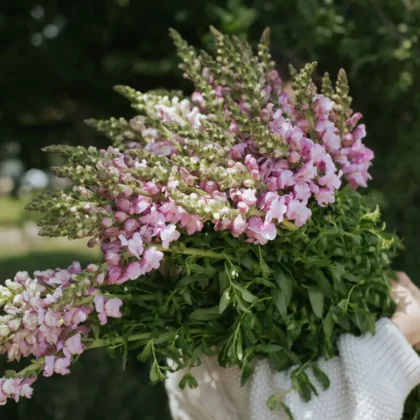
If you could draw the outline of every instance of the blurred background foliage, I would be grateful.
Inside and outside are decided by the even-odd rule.
[[[418,245],[420,240],[420,120],[420,0],[219,0],[162,0],[158,3],[151,0],[74,0],[70,2],[55,0],[15,0],[2,2],[0,9],[0,195],[0,271],[3,279],[17,271],[68,265],[74,259],[89,259],[82,245],[43,241],[41,245],[27,232],[11,245],[9,240],[13,226],[21,228],[29,216],[21,210],[28,196],[21,197],[20,190],[30,191],[36,178],[41,186],[45,184],[39,172],[24,172],[36,168],[45,172],[51,163],[39,148],[52,143],[106,146],[107,139],[98,137],[83,124],[85,118],[129,115],[131,111],[125,101],[112,91],[113,84],[128,84],[142,91],[164,87],[190,89],[177,68],[177,59],[168,34],[168,27],[175,27],[190,42],[200,48],[209,47],[208,26],[213,25],[224,32],[241,36],[255,43],[266,25],[272,28],[272,51],[286,80],[288,62],[299,68],[306,61],[319,61],[317,80],[327,71],[334,75],[343,66],[349,75],[354,108],[362,112],[368,129],[368,145],[377,153],[369,190],[380,204],[389,227],[405,238],[406,249],[396,263],[396,268],[405,270],[419,282],[420,262]],[[21,420],[38,419],[48,420],[87,419],[165,419],[167,415],[166,399],[162,387],[147,387],[147,378],[133,354],[132,363],[123,373],[119,361],[109,360],[101,353],[92,353],[81,359],[69,377],[53,379],[38,384],[36,395],[32,401],[0,408],[2,418]],[[420,419],[420,398],[415,397],[406,414],[407,420]]]

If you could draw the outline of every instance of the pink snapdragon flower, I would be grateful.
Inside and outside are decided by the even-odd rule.
[[[103,296],[97,295],[94,299],[95,309],[98,314],[98,316],[101,325],[106,325],[108,317],[116,318],[120,318],[122,315],[120,311],[120,307],[121,307],[123,303],[120,299],[116,298],[108,299]]]

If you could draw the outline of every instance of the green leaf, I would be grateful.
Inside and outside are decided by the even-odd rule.
[[[181,279],[178,284],[179,287],[183,287],[195,282],[196,280],[196,276],[194,275],[190,275],[192,276],[187,276]]]
[[[190,271],[190,272],[195,273],[205,274],[206,272],[205,268],[197,264],[190,264],[187,266]]]
[[[242,386],[246,383],[247,379],[251,376],[252,372],[252,369],[249,363],[245,362],[244,366],[242,368],[241,382],[241,386]]]
[[[183,296],[185,300],[188,305],[192,305],[192,301],[191,296],[187,293],[183,293]]]
[[[375,335],[376,331],[375,318],[373,314],[366,314],[366,318],[368,326],[368,331],[373,335]]]
[[[289,418],[289,420],[294,420],[294,417],[292,413],[290,408],[282,401],[281,403],[280,401],[281,407],[282,407],[286,414]]]
[[[306,402],[310,401],[313,393],[318,396],[316,389],[310,381],[307,375],[304,371],[300,371],[295,378],[296,378],[297,384],[297,389],[299,393]]]
[[[342,299],[337,305],[337,307],[341,309],[344,312],[346,312],[348,307],[349,302],[348,299]]]
[[[236,352],[238,360],[241,361],[243,360],[243,356],[244,356],[243,352],[242,341],[242,337],[239,331],[236,342]]]
[[[275,297],[275,305],[283,319],[286,320],[287,316],[287,304],[285,296],[282,290],[276,290]]]
[[[221,298],[219,304],[219,314],[222,314],[229,305],[231,303],[230,288],[229,288],[227,289],[226,289]]]
[[[330,385],[330,381],[327,375],[322,371],[318,365],[318,364],[314,363],[312,366],[312,369],[315,376],[321,384],[324,390],[328,389]]]
[[[158,365],[156,361],[152,364],[150,371],[150,373],[149,378],[150,376],[150,381],[154,384],[160,381],[161,375],[161,373]]]
[[[272,344],[260,344],[255,346],[255,351],[265,353],[272,353],[277,352],[282,350],[282,347],[278,345]]]
[[[283,371],[290,367],[291,367],[291,363],[289,357],[285,356],[284,352],[282,351],[277,351],[279,352],[272,353],[268,353],[268,357],[273,368],[277,370],[278,371]]]
[[[91,329],[93,332],[95,340],[98,340],[100,335],[100,329],[99,325],[95,324],[92,324],[91,327]]]
[[[184,287],[189,285],[198,281],[200,283],[206,280],[208,281],[208,277],[207,275],[202,273],[197,273],[199,274],[192,274],[194,275],[184,277],[178,284],[179,287]]]
[[[242,297],[246,302],[251,303],[258,301],[258,298],[247,290],[247,289],[243,287],[236,283],[233,283],[233,286],[238,290],[241,292]]]
[[[214,356],[214,352],[209,346],[207,342],[203,339],[201,343],[201,349],[203,353],[204,354],[208,356]]]
[[[189,388],[193,389],[198,387],[198,382],[194,376],[190,374],[187,380]]]
[[[152,351],[153,345],[153,340],[149,340],[148,342],[141,353],[137,356],[137,360],[144,363],[145,362],[146,362],[150,355]]]
[[[220,290],[220,294],[222,294],[226,291],[225,290],[229,288],[230,284],[229,278],[225,270],[219,272],[219,278]]]
[[[308,383],[302,382],[304,383],[299,383],[298,390],[299,393],[305,402],[309,402],[310,401],[312,396],[312,392],[311,388]]]
[[[128,353],[127,342],[124,342],[122,358],[122,370],[125,371],[126,366],[128,359]]]
[[[329,298],[331,298],[333,293],[333,291],[330,282],[322,271],[323,270],[316,270],[314,274],[314,278],[319,287],[323,293],[323,294]]]
[[[281,268],[277,268],[275,269],[274,278],[275,280],[278,285],[283,293],[286,302],[286,306],[288,305],[291,299],[293,290],[293,284],[292,280],[289,275],[287,275]]]
[[[270,276],[273,271],[267,264],[264,259],[260,259],[260,265],[264,278],[266,278],[270,277]]]
[[[293,351],[283,348],[282,350],[287,357],[296,365],[300,365],[302,363],[300,359]]]
[[[252,259],[247,257],[248,256],[243,256],[245,257],[241,258],[240,263],[242,265],[249,271],[252,271],[254,262],[253,261]]]
[[[186,373],[188,374],[185,374],[179,383],[179,386],[183,391],[185,388],[187,384],[191,389],[198,387],[198,383],[194,376],[190,373]]]
[[[184,390],[187,384],[188,379],[188,375],[190,374],[184,374],[182,378],[178,385],[180,389]]]
[[[330,339],[332,335],[334,325],[334,321],[330,312],[328,312],[324,320],[323,325],[324,333],[327,338]]]
[[[242,312],[249,313],[250,311],[246,306],[243,301],[241,297],[238,295],[237,294],[235,301],[235,302],[237,306]]]
[[[318,318],[322,318],[323,314],[324,302],[324,295],[321,291],[319,287],[315,286],[310,286],[308,289],[308,293],[311,305],[314,313]]]
[[[270,288],[275,288],[275,285],[269,280],[261,277],[257,277],[256,279],[255,277],[255,282],[256,282]]]
[[[268,399],[266,403],[266,406],[271,410],[275,410],[278,405],[280,401],[280,397],[277,395],[272,394]]]
[[[207,308],[201,308],[194,311],[189,315],[189,319],[199,321],[205,321],[212,320],[216,319],[220,317],[219,310],[219,306],[213,306],[215,307]]]
[[[129,352],[130,351],[136,350],[142,347],[144,347],[144,341],[140,340],[136,340],[138,341],[133,341],[129,342],[127,347]]]

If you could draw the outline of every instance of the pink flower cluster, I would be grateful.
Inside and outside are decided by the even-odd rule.
[[[82,354],[84,349],[82,338],[88,335],[91,329],[90,324],[98,316],[101,324],[106,323],[106,317],[122,317],[119,309],[123,303],[120,299],[104,297],[97,287],[99,282],[103,281],[103,274],[98,273],[99,268],[91,264],[84,273],[78,263],[74,263],[68,270],[51,270],[35,272],[33,280],[26,272],[19,272],[13,281],[8,279],[4,286],[0,286],[0,304],[3,308],[4,315],[0,317],[0,353],[7,353],[9,361],[18,360],[22,357],[34,356],[41,363],[39,367],[45,377],[55,374],[67,375],[74,356]],[[18,400],[20,396],[30,397],[32,392],[31,384],[35,380],[33,376],[0,379],[0,405],[6,403],[7,398]]]
[[[366,133],[364,124],[358,125],[361,115],[350,110],[342,126],[338,125],[333,101],[324,95],[315,94],[304,110],[297,110],[285,92],[281,93],[280,80],[275,70],[267,76],[267,86],[263,89],[265,105],[261,111],[261,119],[286,150],[280,159],[261,152],[255,141],[242,133],[232,113],[226,112],[231,119],[229,133],[235,137],[235,144],[224,149],[227,153],[224,166],[210,172],[197,153],[193,152],[181,136],[176,137],[177,144],[162,137],[156,129],[146,127],[141,116],[131,119],[131,127],[149,139],[144,149],[157,156],[165,156],[169,164],[161,169],[165,182],[136,175],[136,170],[151,171],[159,168],[155,161],[134,158],[129,154],[112,148],[100,152],[103,158],[99,165],[118,181],[118,189],[101,186],[96,191],[110,202],[105,211],[108,215],[102,219],[102,232],[93,242],[102,240],[102,247],[108,266],[107,283],[121,284],[129,280],[134,280],[159,266],[163,256],[162,250],[178,240],[182,233],[190,235],[201,230],[206,222],[213,224],[215,230],[230,230],[234,237],[244,235],[249,242],[264,244],[275,238],[282,221],[291,221],[298,227],[303,226],[311,215],[310,202],[323,207],[335,202],[335,193],[341,186],[344,177],[354,188],[365,186],[369,177],[368,171],[374,153],[361,142]],[[193,106],[187,101],[161,99],[162,103],[150,102],[149,116],[162,122],[203,129],[202,122],[209,117],[205,102],[200,92],[194,92],[191,101],[199,106]],[[243,180],[230,187],[222,186],[220,172],[227,178]],[[196,163],[196,169],[182,165],[182,160],[170,160],[174,157],[184,156]],[[229,90],[214,86],[217,98],[223,99],[223,95],[229,95]],[[238,105],[244,114],[250,113],[250,106],[244,101]],[[279,95],[277,104],[269,102],[271,91]],[[179,197],[180,184],[189,189],[190,193]],[[223,149],[222,145],[203,142],[203,148],[208,146]],[[140,144],[130,143],[133,148],[143,148]]]
[[[168,248],[170,243],[177,240],[180,236],[179,229],[184,228],[190,235],[202,229],[204,223],[195,215],[190,215],[172,201],[164,203],[158,203],[147,197],[135,195],[115,201],[116,208],[112,219],[108,217],[103,220],[102,224],[109,227],[102,232],[102,248],[108,267],[107,284],[121,284],[129,280],[135,280],[141,276],[159,267],[163,257],[163,252],[150,245],[156,238],[163,248]],[[102,308],[102,304],[98,302],[97,306]]]
[[[5,405],[9,398],[13,399],[17,402],[19,401],[20,397],[31,398],[33,391],[31,386],[35,380],[35,378],[18,378],[0,379],[0,405]]]

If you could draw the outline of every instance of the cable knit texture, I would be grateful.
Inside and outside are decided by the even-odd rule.
[[[420,381],[420,359],[397,328],[391,321],[384,319],[377,322],[377,332],[375,336],[368,334],[359,338],[349,335],[342,336],[339,343],[340,357],[325,361],[319,361],[319,365],[330,378],[331,386],[306,404],[294,390],[285,396],[285,402],[290,408],[296,420],[400,420],[405,400],[409,393]],[[199,388],[180,390],[178,385],[184,373],[180,371],[171,375],[166,383],[173,420],[287,420],[288,416],[279,408],[273,411],[266,408],[266,402],[270,395],[283,393],[290,388],[291,382],[288,373],[274,371],[265,359],[255,363],[254,373],[244,386],[240,386],[241,371],[236,368],[220,368],[216,359],[207,357],[203,361],[202,365],[192,370],[199,383]],[[313,383],[317,385],[317,380],[308,372]]]

